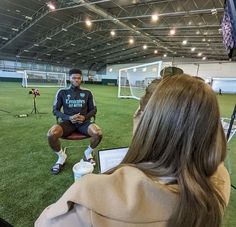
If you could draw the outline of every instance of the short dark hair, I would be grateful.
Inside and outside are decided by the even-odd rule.
[[[161,77],[172,76],[176,75],[180,75],[184,73],[183,70],[177,67],[173,67],[169,66],[171,67],[166,67],[163,69],[162,69],[160,73]]]
[[[78,74],[82,75],[82,71],[79,69],[71,69],[69,72],[69,76],[71,76],[73,74]]]

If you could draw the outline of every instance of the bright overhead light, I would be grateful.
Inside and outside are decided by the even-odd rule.
[[[157,54],[158,52],[158,50],[154,50],[154,53]]]
[[[67,32],[68,30],[66,28],[62,28],[62,32],[63,31]]]
[[[8,38],[6,37],[0,37],[4,40],[8,40]]]
[[[188,41],[187,40],[183,40],[182,43],[184,45],[186,45]]]
[[[167,54],[164,54],[163,57],[167,57]]]
[[[115,30],[114,32],[113,30],[109,33],[113,36],[115,36],[116,32],[115,34]]]
[[[192,50],[190,51],[194,52],[196,48],[194,47],[190,49]]]
[[[71,43],[71,46],[77,46],[73,43]]]
[[[106,44],[109,46],[112,44],[108,43]]]
[[[176,34],[176,30],[175,29],[171,29],[169,33],[171,35],[175,35]]]
[[[154,22],[158,20],[159,18],[158,14],[153,14],[152,17],[152,21],[154,21]]]
[[[134,39],[132,38],[130,38],[129,41],[130,44],[133,44],[134,43]]]
[[[206,59],[205,55],[202,59],[202,60],[206,60]]]
[[[136,72],[137,69],[135,68],[133,68],[133,72]]]
[[[48,2],[47,5],[50,10],[55,10],[56,6],[55,8],[55,5],[50,2]]]
[[[204,42],[207,40],[204,38],[201,40]]]
[[[213,15],[217,14],[217,10],[215,8],[211,9],[212,16]]]
[[[30,51],[25,49],[24,52],[28,52]]]
[[[197,36],[199,33],[200,35],[200,31],[196,31]]]
[[[141,70],[144,72],[146,72],[147,68],[146,67]]]
[[[144,50],[147,49],[147,45],[143,45],[143,48]]]
[[[32,20],[32,17],[28,16],[25,16],[25,20],[26,19]]]
[[[93,37],[87,36],[87,38],[91,40],[92,38]]]
[[[51,40],[53,38],[49,37],[46,37],[47,40]]]
[[[18,33],[19,29],[17,28],[10,28],[14,31],[17,31]]]
[[[90,27],[92,24],[92,22],[88,19],[87,18],[85,22],[88,27]]]
[[[38,44],[34,43],[36,44],[32,44],[37,47],[40,45]]]
[[[202,56],[202,53],[200,52],[199,51],[198,56]]]
[[[110,67],[109,72],[112,72],[113,69],[111,68]]]
[[[48,53],[48,54],[45,55],[50,56],[52,55]]]

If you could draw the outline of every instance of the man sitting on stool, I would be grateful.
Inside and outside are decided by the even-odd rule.
[[[95,162],[93,158],[92,153],[93,149],[98,146],[102,138],[102,132],[100,128],[89,120],[95,116],[97,111],[91,90],[79,88],[82,81],[82,74],[80,69],[70,69],[69,74],[71,85],[69,88],[63,88],[58,91],[56,95],[53,107],[53,113],[57,118],[62,119],[62,122],[51,127],[48,133],[48,142],[50,146],[57,155],[58,159],[54,166],[53,166],[51,170],[52,174],[57,174],[61,171],[67,157],[66,153],[61,149],[59,138],[69,136],[73,131],[77,131],[85,135],[91,136],[91,140],[90,145],[84,152],[84,159],[95,165]],[[62,107],[64,113],[60,112]]]

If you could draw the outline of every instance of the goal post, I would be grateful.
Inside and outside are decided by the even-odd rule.
[[[160,70],[161,72],[162,61],[159,61],[155,62],[144,64],[134,66],[127,68],[123,68],[119,70],[118,85],[118,98],[131,98],[139,100],[145,93],[145,88],[155,79],[160,78]]]
[[[67,85],[66,77],[66,73],[52,72],[37,71],[25,70],[24,73],[22,80],[22,87],[66,87]]]

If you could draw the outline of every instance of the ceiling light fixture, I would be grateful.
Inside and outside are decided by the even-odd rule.
[[[48,2],[47,5],[49,9],[53,11],[54,10],[56,9],[55,5],[51,2]]]
[[[88,27],[90,27],[92,24],[92,22],[88,19],[87,18],[85,22]]]
[[[190,49],[192,50],[190,51],[194,52],[196,48],[194,47]]]
[[[134,39],[132,38],[130,38],[129,41],[130,44],[133,44],[134,43]]]
[[[147,49],[147,45],[143,45],[143,48],[144,50]]]
[[[116,34],[114,30],[113,30],[109,33],[113,36],[115,36],[115,34]]]
[[[187,40],[183,40],[182,43],[184,45],[186,45],[188,41]]]
[[[159,18],[158,14],[154,14],[151,16],[152,20],[152,21],[156,22]]]
[[[213,15],[217,14],[217,10],[215,8],[211,9],[212,16]]]
[[[28,16],[25,16],[25,20],[26,19],[32,20],[32,17]]]
[[[175,35],[176,34],[176,30],[175,29],[171,29],[169,33],[171,35]]]
[[[154,54],[157,54],[158,52],[158,50],[154,50]]]
[[[199,57],[203,55],[202,54],[200,51],[198,54]]]

